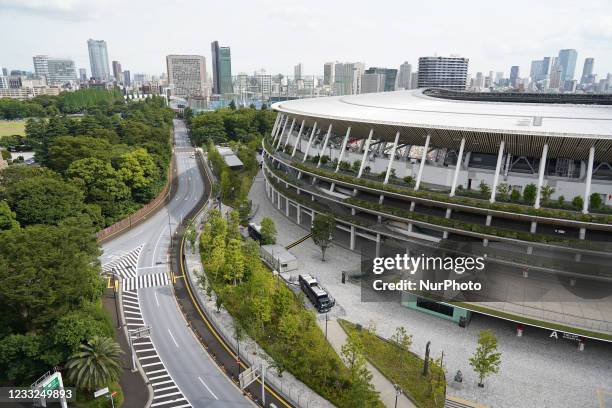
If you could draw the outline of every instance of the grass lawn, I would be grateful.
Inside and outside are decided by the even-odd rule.
[[[0,120],[0,138],[4,136],[18,135],[25,136],[25,120]]]
[[[412,352],[401,349],[394,343],[381,338],[364,328],[359,331],[354,324],[344,320],[340,319],[338,321],[349,337],[360,339],[363,344],[367,360],[392,382],[400,385],[418,405],[423,408],[443,408],[445,399],[444,392],[440,391],[434,396],[431,391],[430,378],[431,374],[445,382],[444,374],[430,364],[430,374],[427,378],[422,376],[424,360]]]

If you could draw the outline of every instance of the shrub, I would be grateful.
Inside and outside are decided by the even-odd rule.
[[[506,183],[500,183],[497,188],[497,192],[502,200],[507,200],[509,195],[510,190],[510,186]]]
[[[413,188],[416,182],[413,176],[407,176],[403,178],[403,181],[409,186]],[[463,186],[459,186],[461,190],[462,187]]]
[[[515,189],[514,191],[513,189],[510,195],[510,200],[513,202],[519,202],[521,198],[521,195],[519,191]]]
[[[370,173],[371,169],[371,167],[370,166],[366,166],[364,167],[364,171],[366,174]]]
[[[325,155],[324,155],[320,157],[321,164],[324,165],[329,162],[330,158],[329,156]]]
[[[348,171],[351,169],[351,164],[347,161],[343,161],[341,162],[339,167],[341,170]]]
[[[582,210],[584,203],[584,201],[582,197],[580,196],[575,196],[572,200],[572,206],[573,206],[575,210],[579,211]]]
[[[358,172],[361,166],[361,160],[357,160],[352,163],[352,169],[354,172]]]
[[[487,183],[483,180],[482,180],[479,185],[479,190],[482,197],[485,197],[490,194],[491,190]]]
[[[537,189],[536,185],[532,183],[529,184],[524,187],[523,198],[523,199],[527,204],[532,205],[534,204],[536,199]]]
[[[602,206],[603,202],[603,201],[600,194],[598,193],[594,193],[590,195],[589,203],[591,209],[598,209]]]
[[[562,195],[558,197],[557,202],[559,206],[563,206],[565,203],[565,197]]]

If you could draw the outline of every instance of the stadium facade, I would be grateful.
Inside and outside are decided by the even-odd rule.
[[[286,101],[274,104],[272,108],[279,113],[271,134],[264,142],[264,170],[267,196],[292,220],[308,228],[317,212],[332,214],[337,220],[336,241],[357,252],[367,245],[373,245],[378,256],[386,245],[438,245],[442,242],[469,243],[474,250],[506,268],[504,275],[512,285],[519,281],[522,292],[533,283],[526,277],[551,274],[572,294],[563,300],[574,301],[582,298],[571,288],[583,285],[607,286],[612,280],[608,266],[612,258],[612,153],[612,99],[608,97],[576,95],[478,94],[436,89],[416,90]],[[612,334],[612,298],[601,293],[593,296],[600,313],[555,313],[559,299],[531,308],[526,307],[527,297],[508,303],[506,294],[500,294],[500,301],[486,304],[492,309],[600,333]]]

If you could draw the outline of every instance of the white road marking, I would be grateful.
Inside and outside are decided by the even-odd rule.
[[[157,291],[155,291],[154,294],[155,300],[158,308],[160,306],[159,303],[159,301],[157,295]]]
[[[217,400],[219,400],[219,399],[208,386],[203,380],[201,377],[198,377],[199,380],[204,386],[213,397]]]
[[[155,244],[153,254],[151,267],[155,266],[156,258],[156,253],[159,242],[161,238],[164,234],[166,229],[166,226],[164,226]]]
[[[168,327],[168,332],[170,336],[175,344],[178,349],[179,347],[179,346],[177,342],[171,332],[169,328]]]

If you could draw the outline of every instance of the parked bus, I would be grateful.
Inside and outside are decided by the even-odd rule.
[[[261,226],[253,223],[249,223],[248,228],[248,234],[252,239],[257,241],[261,243],[263,239],[262,235],[261,234]]]
[[[303,275],[299,275],[299,283],[302,290],[316,308],[319,313],[324,313],[329,311],[335,304],[335,300],[321,287],[316,279],[308,274]]]

